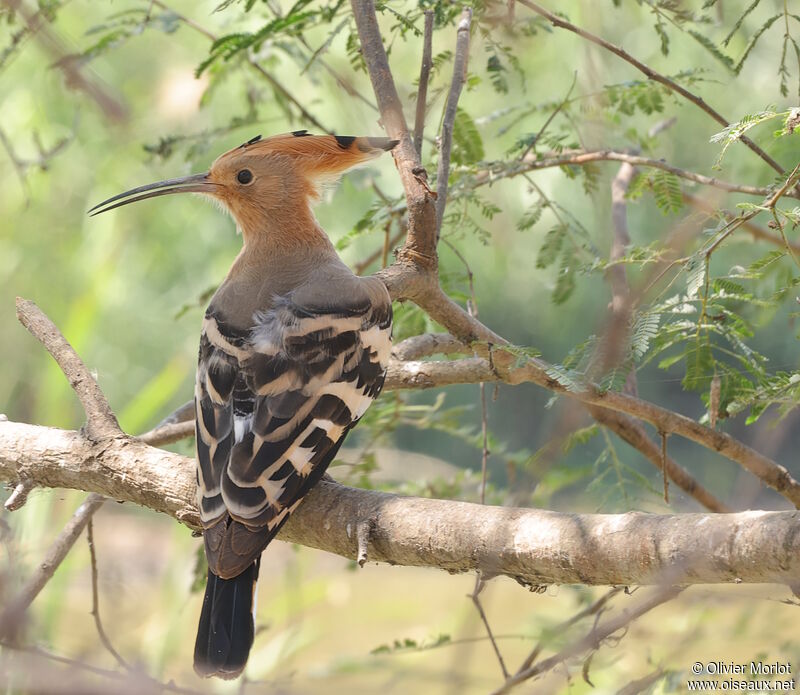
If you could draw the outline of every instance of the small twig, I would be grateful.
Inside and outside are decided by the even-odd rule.
[[[383,245],[354,266],[354,272],[357,276],[361,274],[377,260],[382,257],[387,246],[390,249],[401,241],[407,232],[406,226],[401,224],[398,230],[392,235],[387,244],[385,240]]]
[[[563,166],[580,166],[599,161],[607,161],[626,162],[632,165],[660,169],[684,179],[729,192],[737,192],[760,197],[766,197],[772,194],[774,189],[766,187],[739,184],[708,176],[672,165],[660,159],[654,159],[630,153],[604,149],[589,151],[570,151],[537,158],[530,154],[522,161],[500,162],[476,174],[470,187],[475,188],[482,185],[490,184],[498,180],[518,176],[532,171]],[[799,191],[793,190],[785,193],[786,197],[800,199]]]
[[[4,639],[14,635],[25,611],[51,578],[76,541],[96,510],[104,503],[105,497],[91,492],[80,506],[47,551],[43,559],[16,597],[11,600],[0,615],[0,636]]]
[[[186,422],[194,419],[195,415],[195,404],[193,399],[185,402],[164,418],[157,424],[155,429],[168,425]]]
[[[106,437],[122,434],[117,420],[96,381],[72,347],[55,325],[38,307],[35,303],[18,297],[16,301],[17,318],[33,336],[39,340],[60,367],[79,399],[87,417],[86,432],[90,439],[97,441]]]
[[[386,268],[388,264],[388,260],[391,244],[391,219],[385,225],[381,259],[381,267]]]
[[[587,410],[597,422],[608,428],[624,441],[637,450],[657,468],[662,468],[662,455],[659,446],[653,442],[641,424],[636,420],[618,412],[595,406],[589,406]],[[687,470],[667,456],[666,463],[666,468],[669,478],[681,489],[705,508],[718,513],[727,513],[732,510],[696,480]]]
[[[800,163],[793,170],[780,188],[772,192],[762,204],[756,208],[751,210],[745,214],[736,218],[725,227],[718,235],[703,251],[708,259],[713,253],[729,236],[746,222],[752,219],[763,210],[774,211],[775,207],[782,197],[789,195],[789,190],[795,186],[800,175]]]
[[[131,670],[128,664],[112,645],[106,633],[101,620],[99,609],[98,572],[97,568],[96,553],[93,534],[93,523],[90,515],[87,526],[87,540],[89,549],[90,557],[92,588],[92,611],[91,611],[100,640],[103,645],[115,659],[120,666],[126,670]]]
[[[668,434],[663,431],[659,432],[661,440],[661,464],[663,479],[663,495],[665,503],[669,504],[669,481],[667,471],[667,440]]]
[[[305,47],[313,54],[301,73],[305,72],[313,62],[319,63],[333,78],[340,87],[345,90],[348,95],[358,99],[373,110],[378,112],[378,107],[360,92],[348,81],[341,76],[330,64],[320,57],[320,49],[313,49],[302,34],[297,37],[301,44]],[[346,24],[348,20],[345,20],[342,24]],[[330,42],[330,35],[328,40]]]
[[[162,446],[173,443],[194,435],[195,431],[194,417],[191,421],[176,423],[155,428],[139,436],[138,439],[152,446]]]
[[[783,247],[785,244],[784,239],[765,230],[749,220],[741,223],[741,228],[749,233],[753,238],[767,242],[776,246]],[[682,196],[684,201],[693,207],[712,215],[717,212],[714,206],[708,203],[704,198],[683,192]],[[796,242],[788,241],[789,247],[796,253],[800,253],[800,245]],[[736,217],[730,213],[721,210],[721,213],[728,222],[734,221]]]
[[[485,504],[485,495],[487,479],[487,472],[488,458],[490,454],[488,446],[487,402],[486,397],[486,384],[482,380],[479,384],[481,411],[482,456],[481,457],[481,483],[480,500],[481,504]]]
[[[137,679],[134,674],[127,674],[119,671],[101,668],[78,660],[51,653],[37,646],[21,645],[5,640],[0,640],[0,645],[4,648],[27,654],[82,670],[92,674],[133,685],[137,685]],[[162,683],[148,677],[145,681],[155,686],[154,692],[164,691],[184,695],[205,695],[199,691],[181,687],[176,685],[172,682]],[[142,692],[140,688],[137,692]]]
[[[573,80],[565,97],[551,113],[539,130],[534,136],[526,148],[520,156],[518,160],[524,160],[531,150],[535,150],[537,144],[544,133],[554,119],[562,110],[567,103],[576,84],[577,76],[577,71],[573,71]]]
[[[489,624],[487,617],[483,609],[479,596],[486,584],[481,577],[480,573],[478,573],[473,591],[470,597],[478,612],[486,630],[487,634],[495,653],[505,679],[508,679],[510,676],[501,653]]]
[[[616,695],[637,695],[649,689],[655,683],[665,676],[665,672],[662,668],[658,668],[653,672],[641,678],[632,681],[622,688],[617,691]]]
[[[12,512],[17,510],[24,506],[27,500],[29,494],[35,487],[29,480],[22,479],[15,487],[9,498],[5,502],[4,507],[7,511]]]
[[[325,133],[330,134],[333,132],[325,126],[305,108],[299,100],[270,73],[259,63],[255,59],[248,57],[247,62],[269,82],[277,92],[279,92],[285,99],[293,104],[298,110],[302,119]]]
[[[584,618],[591,615],[599,616],[605,608],[606,604],[623,589],[619,587],[614,587],[606,592],[598,599],[566,620],[554,627],[550,632],[553,634],[562,634],[569,628]],[[540,641],[528,655],[519,668],[517,673],[520,673],[528,669],[534,663],[545,646],[544,642]]]
[[[437,172],[436,224],[436,238],[439,238],[447,200],[448,181],[454,122],[456,117],[458,101],[467,76],[467,72],[472,12],[471,8],[465,7],[457,27],[456,47],[453,70],[453,76],[445,108],[441,131],[440,150]]]
[[[621,48],[573,24],[545,9],[531,0],[519,0],[519,2],[538,14],[549,20],[554,26],[566,29],[620,57],[644,74],[650,79],[663,85],[672,91],[680,95],[701,109],[719,124],[726,126],[732,123],[711,107],[701,98],[692,93],[671,79],[657,72],[638,60]],[[742,136],[740,140],[772,168],[782,174],[784,170],[777,162],[746,136]]]
[[[551,670],[568,660],[590,650],[596,650],[604,641],[620,630],[626,627],[636,619],[653,609],[677,596],[683,589],[679,587],[669,587],[660,590],[631,610],[626,609],[603,623],[594,627],[584,638],[566,647],[555,655],[519,672],[510,678],[499,688],[493,691],[491,695],[500,695],[508,692],[517,685],[529,679]]]
[[[17,0],[0,0],[10,11],[18,13],[46,52],[52,57],[54,66],[62,71],[67,86],[83,92],[99,106],[106,118],[113,122],[124,122],[128,116],[128,110],[125,105],[93,76],[87,78],[82,71],[80,63],[74,58],[59,36],[49,28],[45,22],[40,21],[40,12],[31,13]]]
[[[432,65],[432,39],[434,14],[433,10],[425,10],[423,49],[417,96],[414,131],[414,146],[418,157],[422,159],[422,147],[425,121],[427,93],[430,72]]]
[[[194,431],[195,410],[194,401],[190,399],[163,419],[152,429],[138,436],[139,439],[152,446],[160,446],[172,443],[193,435]]]
[[[1,128],[0,131],[0,142],[5,150],[19,180],[26,200],[30,198],[30,192],[26,172],[27,167],[23,161],[18,157],[10,141]]]
[[[356,535],[358,547],[357,556],[357,564],[362,568],[368,559],[368,548],[370,536],[372,531],[373,523],[369,518],[358,522],[356,529]]]

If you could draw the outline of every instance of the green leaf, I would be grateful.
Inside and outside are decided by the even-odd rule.
[[[771,17],[764,22],[751,37],[739,62],[735,65],[733,69],[736,74],[739,74],[745,62],[762,35],[770,28],[775,21],[783,17],[782,13]]]
[[[540,269],[545,269],[555,262],[560,252],[565,238],[567,234],[567,229],[566,225],[561,224],[549,230],[545,236],[543,243],[537,255],[536,267]]]
[[[561,262],[556,279],[556,284],[552,296],[553,302],[557,305],[565,303],[573,293],[576,285],[575,278],[577,264],[573,248],[565,248],[561,256]]]
[[[541,199],[536,202],[532,208],[527,211],[517,223],[517,229],[520,231],[527,231],[536,225],[540,220],[544,210],[550,205],[547,200]]]
[[[707,390],[714,373],[715,362],[710,345],[702,337],[686,348],[686,371],[682,383],[685,389],[695,391],[703,391]]]
[[[484,159],[484,151],[483,142],[479,131],[474,121],[466,111],[459,107],[456,112],[453,128],[453,142],[452,159],[454,163],[464,165],[476,163]]]
[[[553,364],[548,366],[545,370],[548,377],[554,380],[568,391],[575,392],[580,392],[586,390],[586,382],[584,376],[580,373],[574,370],[563,367],[565,366]]]
[[[675,213],[681,210],[683,206],[683,199],[679,177],[669,172],[659,170],[651,175],[651,183],[655,201],[659,209],[665,214]]]
[[[509,90],[507,81],[504,74],[506,70],[500,58],[496,53],[492,53],[489,57],[487,61],[486,69],[489,74],[490,80],[495,90],[499,93],[506,94]]]
[[[661,318],[660,314],[653,312],[646,312],[638,315],[631,333],[631,347],[634,357],[637,361],[642,359],[648,351],[651,341],[657,336]]]
[[[771,110],[767,110],[754,114],[750,114],[743,117],[737,122],[727,126],[721,131],[715,134],[710,138],[710,142],[715,143],[723,142],[723,147],[713,167],[717,169],[721,168],[721,163],[729,146],[740,139],[749,130],[757,125],[780,116],[785,116],[789,111],[777,113]]]
[[[687,33],[702,46],[715,58],[725,66],[730,72],[736,72],[733,59],[729,56],[725,54],[705,35],[693,29],[688,29]]]
[[[746,17],[760,4],[761,0],[753,0],[753,1],[738,18],[737,20],[728,34],[722,42],[722,45],[727,47],[734,34],[738,31]]]

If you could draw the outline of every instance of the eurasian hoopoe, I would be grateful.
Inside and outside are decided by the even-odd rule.
[[[234,678],[243,672],[254,637],[253,604],[261,553],[325,471],[348,433],[381,390],[391,348],[392,310],[389,294],[379,279],[356,277],[341,260],[310,209],[319,196],[319,185],[393,147],[397,141],[380,138],[309,135],[305,130],[261,140],[259,136],[220,156],[206,173],[145,185],[110,198],[91,210],[92,215],[150,197],[183,192],[205,193],[220,201],[230,211],[243,235],[243,247],[207,309],[202,328],[195,390],[197,473],[197,493],[209,570],[194,654],[194,668],[200,675]]]

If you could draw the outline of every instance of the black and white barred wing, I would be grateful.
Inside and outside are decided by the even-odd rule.
[[[277,300],[269,311],[257,315],[247,345],[249,356],[239,362],[239,370],[231,384],[231,444],[228,463],[220,468],[209,449],[208,467],[213,477],[220,473],[218,490],[203,483],[201,504],[210,514],[227,512],[236,523],[218,539],[219,552],[229,558],[222,564],[246,567],[261,551],[325,471],[347,434],[381,391],[391,348],[391,306],[387,291],[378,280],[353,278],[358,283],[344,305],[338,292],[335,306],[324,296],[304,296],[303,287],[289,297]],[[208,376],[213,383],[219,369],[208,369]],[[227,565],[222,571],[230,574],[234,568]],[[206,526],[215,519],[209,516],[204,522]],[[210,396],[214,386],[205,387]]]

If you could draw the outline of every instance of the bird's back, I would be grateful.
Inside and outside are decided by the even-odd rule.
[[[387,290],[378,279],[357,277],[335,257],[298,274],[290,258],[276,275],[252,281],[249,288],[242,282],[224,284],[210,305],[205,318],[197,377],[198,491],[210,568],[221,578],[235,576],[252,563],[331,462],[346,435],[380,391],[390,351],[391,305]],[[234,317],[225,310],[238,295],[239,315]]]

